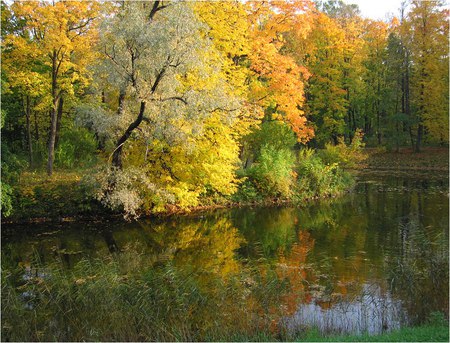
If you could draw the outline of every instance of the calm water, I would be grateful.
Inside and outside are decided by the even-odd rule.
[[[278,277],[288,281],[289,289],[279,297],[278,306],[282,311],[277,323],[293,333],[314,325],[324,332],[363,332],[376,333],[425,320],[431,312],[442,311],[448,315],[448,257],[449,223],[448,180],[445,176],[394,177],[387,175],[361,177],[354,192],[337,199],[313,203],[301,208],[286,207],[276,208],[241,208],[161,220],[144,220],[128,223],[114,221],[86,222],[28,226],[3,226],[2,231],[2,268],[23,267],[23,280],[40,271],[33,269],[33,261],[39,259],[41,264],[59,261],[69,270],[80,260],[108,256],[138,246],[156,265],[169,262],[181,268],[185,266],[197,271],[208,270],[223,278],[237,272],[250,262],[276,271]]]

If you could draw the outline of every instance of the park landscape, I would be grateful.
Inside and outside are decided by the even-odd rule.
[[[362,15],[357,5],[339,1],[1,1],[2,72],[1,83],[1,331],[2,341],[448,341],[449,248],[449,112],[448,7],[443,1],[406,1],[383,20]]]

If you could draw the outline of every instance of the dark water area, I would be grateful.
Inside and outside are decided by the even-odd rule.
[[[431,313],[438,311],[448,314],[449,183],[446,175],[391,176],[374,174],[360,177],[354,192],[338,198],[314,202],[301,207],[266,207],[226,209],[199,214],[161,219],[149,219],[133,222],[111,221],[32,225],[4,225],[2,229],[2,269],[22,268],[22,280],[45,273],[35,267],[37,261],[42,265],[57,263],[70,271],[80,260],[102,258],[134,249],[141,251],[148,257],[153,267],[170,262],[180,268],[189,268],[194,271],[208,270],[221,279],[237,273],[251,263],[272,270],[290,286],[279,296],[276,305],[281,314],[277,323],[293,333],[313,326],[324,332],[358,333],[367,332],[374,334],[425,321]],[[248,283],[258,282],[250,279]]]

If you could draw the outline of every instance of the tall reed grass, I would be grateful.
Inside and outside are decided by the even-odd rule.
[[[277,278],[276,273],[269,270],[262,272],[259,267],[248,264],[239,272],[225,278],[207,271],[190,270],[184,266],[180,268],[169,261],[156,264],[143,254],[129,249],[123,253],[106,258],[93,260],[82,260],[69,272],[59,264],[45,265],[35,262],[33,269],[2,269],[2,338],[6,341],[218,341],[248,340],[250,336],[259,340],[274,340],[280,331],[275,324],[281,313],[278,308],[282,294],[289,287],[286,282]]]

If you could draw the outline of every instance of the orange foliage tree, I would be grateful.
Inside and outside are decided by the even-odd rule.
[[[314,134],[313,129],[308,125],[303,108],[304,102],[304,82],[310,76],[307,69],[297,64],[286,49],[285,35],[290,33],[300,37],[306,35],[310,28],[308,12],[313,3],[306,1],[300,1],[284,2],[270,1],[268,2],[251,2],[247,3],[250,24],[251,48],[249,57],[251,70],[255,72],[256,78],[251,86],[251,100],[266,108],[272,108],[272,118],[286,122],[295,133],[299,142],[306,143]]]

